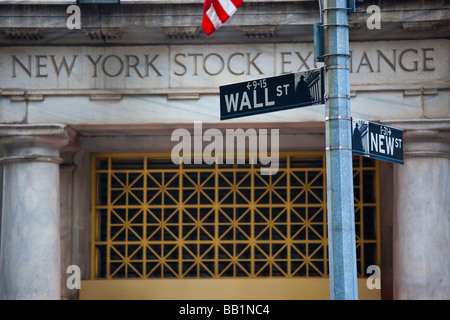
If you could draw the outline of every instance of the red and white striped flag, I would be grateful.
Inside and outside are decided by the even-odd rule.
[[[231,17],[242,4],[244,0],[205,0],[203,12],[203,18],[202,27],[206,34],[209,36]]]

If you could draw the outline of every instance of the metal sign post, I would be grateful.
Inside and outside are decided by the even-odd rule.
[[[348,0],[324,0],[323,16],[324,40],[324,58],[326,73],[326,133],[327,202],[330,290],[330,298],[334,300],[358,300],[355,232],[353,181],[351,120],[350,103],[349,34],[348,15]]]

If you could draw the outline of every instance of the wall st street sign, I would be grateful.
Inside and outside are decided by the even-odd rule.
[[[352,118],[352,150],[354,154],[360,155],[372,158],[391,162],[399,164],[404,164],[403,157],[403,130],[355,118]]]
[[[324,72],[322,67],[301,72],[260,79],[227,85],[220,87],[220,104],[221,120],[225,120],[235,118],[283,110],[320,104],[324,104]]]

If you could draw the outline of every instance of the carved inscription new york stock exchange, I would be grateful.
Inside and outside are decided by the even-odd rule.
[[[94,47],[8,47],[0,48],[0,89],[5,90],[85,90],[137,90],[141,92],[156,93],[182,89],[209,88],[213,91],[222,85],[268,76],[290,73],[320,67],[314,61],[313,43],[297,43],[295,44],[278,44],[187,46]],[[446,82],[449,59],[445,59],[448,40],[434,41],[357,42],[351,44],[351,59],[350,68],[352,85],[405,84],[413,84],[422,81]]]

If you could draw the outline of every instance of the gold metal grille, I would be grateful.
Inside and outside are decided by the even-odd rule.
[[[289,277],[324,277],[328,276],[326,206],[325,153],[294,153],[280,154],[280,169],[276,175],[262,176],[258,165],[173,165],[168,154],[101,154],[92,156],[92,259],[91,278],[160,278]],[[358,270],[359,276],[364,276],[367,266],[379,262],[378,186],[376,161],[359,157],[354,159],[355,212]]]

